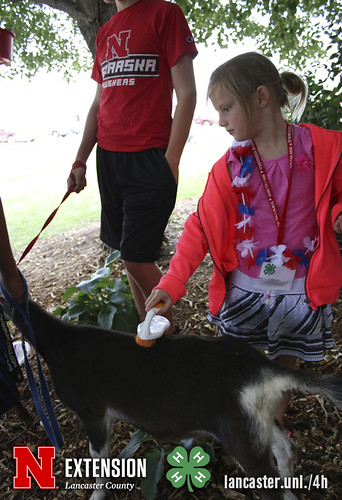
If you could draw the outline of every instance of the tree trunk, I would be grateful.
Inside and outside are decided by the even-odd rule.
[[[41,5],[47,5],[52,8],[65,12],[75,21],[83,36],[93,57],[95,56],[95,46],[96,36],[101,25],[107,22],[116,11],[115,3],[106,4],[103,0],[33,0],[33,3]]]
[[[104,3],[104,0],[80,0],[77,2],[80,6],[80,11],[76,13],[75,17],[73,17],[76,21],[79,28],[94,58],[95,56],[95,46],[96,36],[100,27],[109,20],[112,15],[116,12],[116,8],[115,3],[111,4]]]

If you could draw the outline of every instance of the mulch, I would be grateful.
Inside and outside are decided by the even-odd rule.
[[[295,475],[309,481],[310,476],[316,478],[316,484],[309,492],[305,488],[295,493],[303,500],[336,500],[342,498],[342,439],[341,412],[330,403],[316,396],[294,395],[290,403],[286,424],[298,448],[299,460],[295,470]],[[22,403],[34,418],[34,424],[26,425],[12,408],[0,419],[0,498],[35,500],[73,499],[77,498],[88,499],[91,495],[85,490],[65,490],[64,462],[66,458],[76,458],[89,457],[87,437],[80,427],[78,417],[58,401],[47,373],[47,378],[61,431],[64,437],[65,447],[58,453],[54,466],[58,490],[40,490],[33,480],[31,490],[13,490],[13,478],[15,471],[15,463],[13,459],[13,446],[27,446],[35,453],[38,446],[50,446],[48,439],[38,419],[26,380],[20,387]],[[99,240],[99,224],[93,225],[46,239],[41,239],[20,266],[27,280],[32,298],[40,303],[45,309],[52,311],[62,303],[61,297],[66,289],[86,278],[102,266],[109,251]],[[257,493],[247,490],[227,490],[224,485],[224,477],[240,477],[244,474],[224,453],[218,443],[213,443],[216,461],[210,463],[211,480],[207,488],[189,493],[185,487],[178,489],[173,488],[164,475],[158,485],[157,500],[180,500],[259,499]],[[183,334],[215,335],[215,329],[207,322],[207,289],[212,270],[210,258],[206,258],[189,282],[187,295],[174,308],[175,319]],[[322,363],[299,363],[298,368],[328,374],[342,375],[342,300],[333,305],[335,315],[333,327],[334,331],[335,349],[329,351]],[[159,264],[162,270],[166,271],[186,218],[196,207],[196,199],[178,203],[166,231],[167,238]],[[111,446],[113,456],[118,455],[129,441],[135,429],[127,423],[119,421],[114,424]],[[138,479],[132,492],[114,490],[113,499],[139,500],[143,498]],[[157,444],[147,441],[135,455],[142,457]],[[123,270],[120,263],[115,263],[114,274],[120,275]],[[164,443],[167,452],[172,450],[176,443]],[[327,479],[327,488],[315,488],[323,483],[322,476]]]

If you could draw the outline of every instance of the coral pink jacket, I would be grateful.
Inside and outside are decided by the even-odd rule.
[[[225,298],[226,286],[229,275],[238,265],[238,258],[236,248],[236,230],[234,226],[238,221],[238,201],[231,184],[225,154],[212,168],[203,194],[199,201],[197,211],[189,216],[177,245],[176,253],[172,259],[167,274],[163,276],[157,287],[167,291],[175,304],[186,292],[185,285],[209,251],[213,261],[213,272],[209,287],[209,310],[214,315],[218,314]],[[313,143],[313,150],[315,166],[315,215],[319,238],[317,247],[310,261],[306,279],[306,293],[311,305],[314,309],[321,305],[335,302],[339,296],[342,283],[342,268],[339,248],[333,228],[333,222],[342,210],[342,132],[330,131],[314,125],[300,124],[310,130]]]

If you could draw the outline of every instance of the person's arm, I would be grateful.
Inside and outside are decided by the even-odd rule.
[[[16,302],[20,303],[24,302],[24,292],[22,280],[15,261],[12,251],[8,234],[6,222],[2,204],[0,198],[0,281],[7,292]]]
[[[96,138],[98,125],[97,119],[97,115],[99,107],[102,90],[102,85],[97,84],[96,94],[88,113],[81,143],[77,154],[75,160],[86,164],[89,156],[97,140]],[[81,166],[72,170],[73,176],[69,175],[67,182],[68,188],[69,190],[72,186],[75,192],[78,193],[86,187],[86,168]]]
[[[159,302],[165,302],[158,314],[164,315],[179,299],[185,295],[186,291],[185,285],[204,259],[208,251],[207,241],[202,229],[197,213],[197,211],[189,216],[185,224],[184,229],[178,241],[175,254],[171,260],[167,273],[163,275],[158,284],[152,291],[145,303],[146,313]]]
[[[187,140],[193,117],[194,111],[196,104],[196,89],[192,58],[192,54],[185,54],[178,59],[176,63],[171,69],[172,80],[177,99],[177,103],[174,115],[169,142],[165,155],[175,179],[178,183],[178,168],[182,151]]]

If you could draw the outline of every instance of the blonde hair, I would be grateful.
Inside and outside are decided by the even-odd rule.
[[[238,99],[243,111],[245,120],[249,123],[252,117],[250,104],[251,100],[259,86],[263,85],[267,87],[273,97],[278,103],[282,111],[290,111],[294,120],[298,120],[304,111],[307,95],[307,89],[303,80],[297,74],[290,72],[282,72],[280,75],[274,64],[266,57],[255,52],[249,52],[237,56],[231,59],[217,68],[212,74],[209,83],[207,96],[210,98],[215,88],[221,87],[226,89]]]

